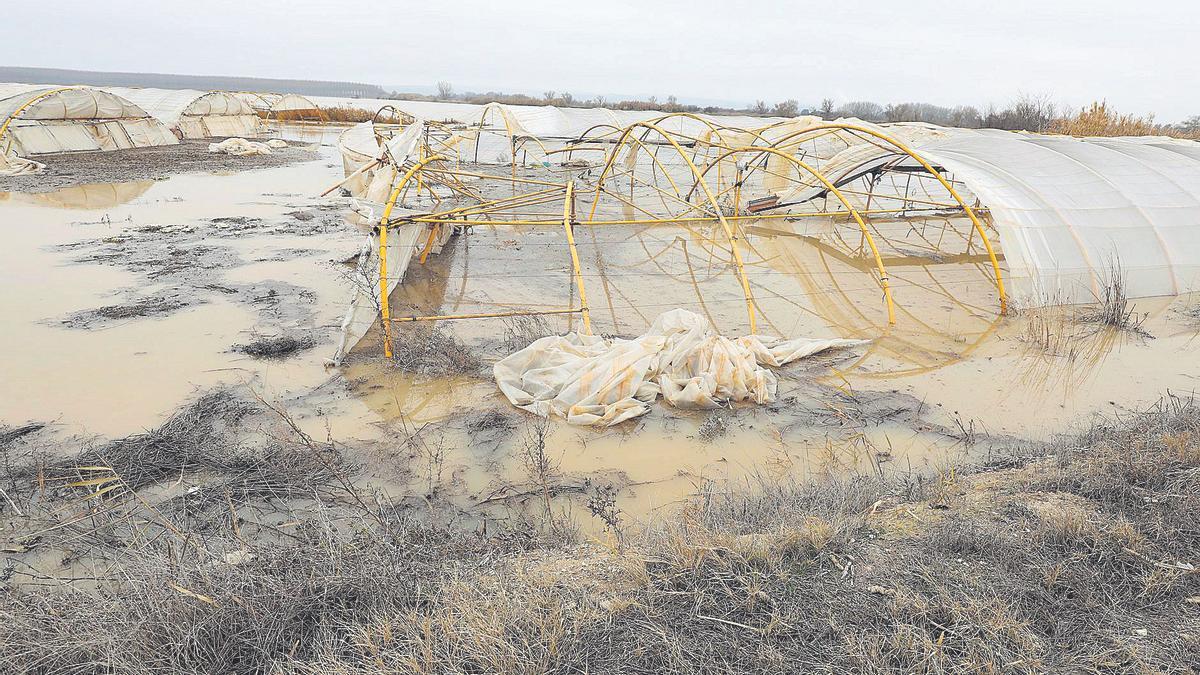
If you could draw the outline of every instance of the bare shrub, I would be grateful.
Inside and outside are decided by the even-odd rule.
[[[1105,276],[1104,285],[1099,296],[1095,298],[1095,306],[1080,313],[1079,318],[1082,322],[1097,324],[1119,330],[1123,330],[1147,336],[1149,335],[1141,328],[1148,315],[1136,313],[1127,294],[1127,280],[1122,271],[1119,260],[1114,260],[1109,266]]]
[[[526,418],[524,440],[518,451],[518,458],[531,482],[539,489],[542,498],[543,516],[548,524],[553,521],[553,513],[551,503],[551,487],[559,475],[561,460],[551,456],[547,449],[546,441],[550,427],[550,419],[535,415]]]
[[[483,362],[454,335],[446,330],[414,321],[415,325],[392,335],[393,362],[404,371],[427,375],[477,374],[483,369]]]
[[[728,430],[728,421],[725,411],[721,410],[714,410],[707,414],[702,421],[698,428],[698,436],[703,440],[707,442],[711,442],[726,434]]]
[[[937,487],[913,476],[894,481],[873,476],[813,483],[770,480],[732,487],[706,483],[681,511],[628,538],[623,552],[546,543],[507,531],[482,537],[403,518],[393,509],[320,501],[286,538],[247,542],[210,536],[204,550],[182,552],[162,540],[131,548],[129,556],[104,574],[100,589],[22,589],[0,593],[0,640],[8,668],[16,672],[136,672],[356,672],[682,672],[1189,672],[1195,670],[1200,623],[1194,613],[1200,585],[1194,566],[1200,545],[1200,410],[1191,399],[1168,396],[1150,410],[1101,421],[1087,432],[1055,441],[1051,459],[989,475],[944,474]],[[530,476],[547,484],[558,469],[546,452],[546,433],[534,429],[526,448]],[[598,491],[593,511],[614,513],[615,499]]]
[[[509,354],[523,349],[536,340],[553,333],[549,323],[544,316],[534,315],[507,317],[502,320],[504,328],[502,335],[502,348]]]

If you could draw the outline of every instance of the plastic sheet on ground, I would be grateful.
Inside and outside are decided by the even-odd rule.
[[[45,165],[38,162],[13,155],[5,155],[0,152],[0,176],[13,176],[30,175],[38,173],[45,169]]]
[[[660,395],[672,406],[683,408],[716,408],[727,402],[750,401],[761,404],[774,401],[778,377],[769,369],[830,349],[863,345],[867,341],[846,339],[786,339],[753,335],[732,339],[719,335],[701,315],[677,308],[660,315],[645,334],[635,339],[611,339],[574,333],[544,337],[495,364],[493,373],[500,389],[513,405],[541,416],[559,415],[575,425],[610,426],[646,413]]]
[[[230,138],[218,143],[210,143],[207,150],[211,153],[222,153],[235,156],[268,155],[272,154],[271,148],[267,144],[252,141],[242,138]]]

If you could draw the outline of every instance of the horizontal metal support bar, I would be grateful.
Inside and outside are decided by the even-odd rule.
[[[390,317],[390,322],[407,322],[489,318],[497,318],[519,316],[552,315],[560,315],[580,313],[584,310],[576,307],[576,309],[529,311],[501,312],[449,315]]]

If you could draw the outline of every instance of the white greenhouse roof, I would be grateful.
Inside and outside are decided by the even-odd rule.
[[[178,127],[181,117],[186,116],[255,115],[254,110],[245,102],[232,93],[213,91],[156,89],[152,88],[126,88],[106,87],[105,90],[116,94],[133,102],[170,127]]]
[[[1168,295],[1200,290],[1200,144],[1188,141],[1132,139],[1083,139],[1025,134],[959,133],[946,140],[922,145],[917,151],[948,169],[990,210],[1018,296],[1024,294],[1029,302],[1086,301],[1099,297],[1117,267],[1125,278],[1129,297]]]
[[[0,84],[0,122],[19,112],[19,117],[24,120],[112,119],[143,118],[150,116],[144,109],[126,99],[104,90],[86,87],[60,87],[44,85],[10,84]]]

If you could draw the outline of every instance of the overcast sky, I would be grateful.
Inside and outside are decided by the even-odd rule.
[[[457,89],[480,88],[537,93],[547,90],[613,95],[676,95],[682,100],[718,100],[744,105],[759,98],[771,103],[792,97],[808,105],[822,100],[926,101],[944,105],[1004,105],[1021,92],[1046,95],[1076,107],[1103,97],[1123,112],[1156,113],[1158,121],[1173,122],[1200,112],[1200,3],[1195,0],[986,0],[800,1],[554,0],[374,2],[210,0],[5,0],[0,22],[0,64],[129,71],[349,80],[392,86],[452,82]]]

